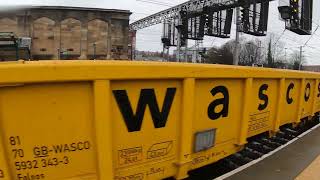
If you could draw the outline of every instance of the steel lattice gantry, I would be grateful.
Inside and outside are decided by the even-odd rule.
[[[267,31],[269,10],[269,2],[274,0],[191,0],[189,1],[147,17],[130,24],[130,30],[134,31],[158,24],[164,23],[164,33],[162,39],[165,47],[181,45],[186,39],[199,40],[203,40],[204,36],[213,36],[222,38],[226,38],[230,37],[231,24],[233,15],[233,8],[240,7],[241,17],[237,17],[237,24],[240,32],[256,36],[265,36]],[[302,35],[310,35],[312,27],[312,0],[288,0],[288,5],[283,6],[279,6],[279,11],[283,20],[286,21],[286,29]]]
[[[205,7],[217,6],[221,7],[221,9],[236,7],[239,1],[242,1],[240,0],[191,0],[189,1],[181,4],[165,10],[147,17],[146,17],[131,24],[130,25],[130,30],[137,30],[141,29],[158,24],[162,23],[166,20],[173,18],[179,15],[179,12],[183,10],[188,12],[193,11],[201,10]]]
[[[244,4],[247,3],[251,4],[252,3],[259,3],[269,1],[275,1],[273,0],[191,0],[189,1],[181,4],[149,16],[135,22],[134,22],[129,26],[130,30],[138,30],[158,24],[162,23],[166,20],[169,20],[173,18],[178,16],[181,11],[191,12],[204,10],[202,9],[205,7],[213,7],[217,11],[224,10],[232,8],[239,7]]]

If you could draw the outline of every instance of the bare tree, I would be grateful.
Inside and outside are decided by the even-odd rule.
[[[278,62],[284,63],[288,63],[286,62],[282,62],[285,61],[285,44],[282,40],[281,42],[281,36],[279,35],[273,34],[275,33],[270,33],[268,38],[267,39],[264,44],[266,46],[264,47],[268,47],[270,42],[271,44],[271,52],[272,58],[274,63],[280,63]],[[268,49],[267,51],[268,48],[264,48],[267,50],[266,52],[267,55]]]
[[[263,53],[261,49],[261,43],[259,40],[251,41],[247,41],[245,38],[241,38],[240,48],[239,61],[239,65],[250,66],[253,64],[261,63],[263,62],[263,58],[262,57]],[[233,62],[233,51],[235,46],[235,42],[234,40],[230,40],[221,47],[214,47],[210,49],[207,57],[205,61],[206,63],[221,64],[232,64]]]
[[[239,64],[241,65],[250,66],[254,64],[262,64],[263,62],[263,54],[261,46],[261,41],[257,39],[255,40],[247,41],[242,44],[241,45],[240,57]]]
[[[300,70],[300,69],[305,62],[306,62],[304,57],[302,57],[304,56],[300,57],[300,53],[299,51],[295,51],[291,54],[289,64],[290,68],[296,70]]]
[[[268,38],[263,41],[257,38],[253,40],[248,40],[243,37],[240,40],[239,65],[248,66],[255,64],[264,64],[268,66],[274,68],[287,68],[287,62],[285,62],[284,43],[281,41],[280,36],[271,33]],[[209,50],[209,52],[205,62],[207,63],[222,64],[232,64],[233,58],[232,54],[235,46],[235,40],[230,40],[225,44],[221,47],[215,47]]]
[[[209,51],[207,56],[205,59],[205,63],[214,64],[227,64],[232,65],[233,63],[233,55],[232,48],[229,46],[231,45],[227,43],[220,47],[212,47]]]

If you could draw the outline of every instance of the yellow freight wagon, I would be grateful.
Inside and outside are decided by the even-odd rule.
[[[97,179],[106,180],[110,179],[129,180],[160,179],[170,177],[181,179],[187,177],[188,171],[214,162],[241,150],[246,143],[246,139],[264,132],[278,132],[279,126],[290,123],[298,123],[301,119],[313,117],[320,109],[320,74],[307,72],[227,66],[166,63],[151,63],[100,61],[43,61],[39,62],[0,63],[0,180],[34,180],[38,179],[63,180],[92,180]]]

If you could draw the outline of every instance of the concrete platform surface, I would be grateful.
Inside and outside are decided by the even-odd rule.
[[[226,179],[229,180],[295,180],[320,180],[320,128],[316,129],[295,142],[289,145],[283,149],[269,157],[246,169]]]

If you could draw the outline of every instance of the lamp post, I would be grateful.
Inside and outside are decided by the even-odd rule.
[[[96,60],[96,43],[93,43],[93,51],[94,49],[93,56],[93,60]]]
[[[61,58],[61,51],[59,47],[57,50],[57,57],[59,61]]]
[[[285,61],[287,61],[287,48],[285,48]]]

